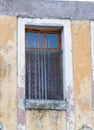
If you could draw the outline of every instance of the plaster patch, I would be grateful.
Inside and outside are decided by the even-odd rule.
[[[18,98],[23,99],[21,98],[25,98],[24,97],[25,92],[23,87],[19,87],[18,89],[19,93]]]
[[[25,125],[19,124],[18,126],[18,130],[25,130]]]
[[[23,126],[24,125],[26,120],[24,114],[25,116],[25,111],[19,108],[18,111],[18,124],[21,124]]]
[[[69,129],[70,130],[72,130],[74,125],[74,107],[73,94],[73,86],[72,88],[70,84],[67,88],[67,98],[68,104],[67,115],[67,119],[69,123],[68,125]]]
[[[38,123],[38,130],[42,130],[42,124],[41,119]]]
[[[19,104],[18,105],[19,109],[24,110],[25,110],[24,101],[24,99],[19,99]]]

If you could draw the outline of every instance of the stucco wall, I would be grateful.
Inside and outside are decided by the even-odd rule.
[[[5,129],[3,130],[17,130],[17,36],[16,38],[17,30],[17,19],[16,17],[0,16],[0,123],[1,121]]]
[[[90,46],[91,48],[90,41],[90,22],[88,21],[73,21],[71,22],[72,32],[72,42],[73,62],[73,66],[74,86],[74,98],[75,102],[74,106],[75,110],[74,112],[75,116],[75,129],[73,130],[84,130],[84,127],[91,128],[94,130],[94,112],[92,108],[92,94],[91,73],[91,57],[90,53],[91,51]],[[17,94],[18,96],[17,87],[17,54],[18,56],[17,49],[17,19],[16,17],[6,16],[0,16],[0,123],[1,121],[4,127],[4,130],[17,130],[17,120],[18,122],[17,115],[17,105],[18,107],[17,100]],[[57,111],[39,110],[41,111],[35,110],[27,110],[26,113],[26,130],[66,130],[66,112],[62,111]]]
[[[61,111],[51,111],[53,110],[49,111],[45,110],[40,111],[34,110],[36,111],[31,110],[33,111],[27,111],[26,114],[26,129],[29,130],[66,130],[66,113],[63,111],[59,112]]]
[[[81,130],[79,129],[85,126],[91,127],[94,130],[94,113],[92,105],[92,92],[91,75],[91,57],[90,53],[91,49],[90,40],[90,25],[89,21],[72,21],[72,32],[73,50],[73,62],[74,78],[74,82],[75,100],[75,105],[74,103],[75,109],[75,130]]]

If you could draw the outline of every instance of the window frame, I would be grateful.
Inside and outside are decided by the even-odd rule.
[[[33,105],[34,107],[34,103],[33,102],[35,101],[37,107],[38,101],[38,100],[42,100],[39,102],[46,105],[43,105],[45,109],[52,108],[53,106],[55,109],[55,105],[52,105],[55,104],[56,104],[55,101],[58,103],[59,106],[61,104],[56,101],[60,100],[58,101],[63,100],[63,84],[62,85],[63,80],[62,75],[63,77],[63,71],[62,73],[63,69],[62,66],[62,62],[61,60],[63,59],[62,57],[62,53],[63,51],[61,49],[61,31],[60,29],[56,29],[52,30],[50,27],[50,29],[46,28],[46,30],[41,27],[41,29],[40,29],[37,27],[36,29],[28,28],[25,29],[25,42],[28,40],[26,38],[26,33],[36,33],[38,34],[37,39],[38,39],[37,42],[37,47],[31,48],[33,47],[27,47],[27,44],[25,43],[25,48],[25,52],[32,51],[30,52],[38,50],[36,51],[42,51],[40,52],[45,51],[45,52],[48,51],[46,52],[53,51],[53,52],[57,51],[61,53],[59,59],[60,59],[62,59],[60,60],[59,61],[61,62],[59,63],[60,65],[60,73],[61,77],[60,75],[61,79],[60,77],[61,81],[61,84],[59,89],[60,89],[62,90],[62,94],[61,95],[62,95],[62,99],[45,99],[46,98],[42,99],[32,99],[31,97],[32,102],[32,107]],[[57,47],[55,48],[53,47],[49,48],[51,47],[47,47],[47,40],[46,42],[47,38],[47,34],[57,34],[58,36],[57,43]],[[43,33],[44,35],[44,40],[43,38],[44,42],[44,47],[41,48],[40,43],[40,34]],[[30,102],[29,105],[31,102],[31,101],[28,100],[28,98],[27,97],[26,101]],[[45,101],[46,100],[47,103],[44,103]],[[29,91],[27,91],[26,96],[28,92]],[[56,95],[59,96],[60,92],[59,94]],[[25,59],[27,62],[26,58]],[[40,107],[41,109],[41,104]],[[50,102],[50,106],[49,104]],[[35,106],[34,108],[36,108]],[[27,85],[26,86],[27,88]],[[31,88],[32,90],[32,87]],[[52,101],[52,104],[51,103]]]
[[[22,100],[23,108],[30,109],[46,109],[47,104],[51,104],[53,106],[51,107],[50,105],[47,109],[63,110],[67,110],[67,102],[70,106],[74,103],[70,100],[72,99],[73,101],[73,92],[71,94],[71,98],[70,98],[68,93],[66,93],[70,90],[68,89],[72,89],[73,90],[73,84],[72,61],[72,46],[71,35],[71,31],[70,20],[64,20],[52,19],[48,19],[30,18],[19,18],[18,21],[18,87],[21,87],[23,88],[24,92],[23,91],[23,96]],[[44,103],[40,103],[40,101],[38,101],[37,108],[34,106],[37,106],[32,104],[34,104],[33,100],[32,102],[25,99],[25,29],[27,25],[31,26],[35,26],[52,27],[62,28],[61,33],[61,37],[63,49],[63,66],[64,70],[63,77],[64,85],[63,83],[64,89],[64,100],[55,102],[53,100],[52,102],[48,101],[47,103],[43,102]],[[18,89],[18,93],[20,93],[19,90],[19,88]],[[58,108],[58,106],[59,102],[60,104]],[[44,106],[45,104],[45,108]]]
[[[46,42],[44,37],[44,48],[40,48],[40,41],[39,40],[40,40],[40,37],[39,36],[40,36],[40,33],[44,33],[44,35],[46,35],[47,33],[51,33],[51,34],[58,34],[59,37],[58,37],[58,48],[51,48],[51,49],[55,49],[58,50],[61,49],[62,47],[61,47],[61,30],[59,29],[58,30],[47,29],[45,30],[45,29],[38,29],[38,26],[37,29],[32,29],[32,28],[25,28],[25,33],[27,32],[33,32],[36,33],[37,32],[38,33],[38,46],[37,49],[50,49],[50,48],[45,47],[45,43]],[[26,34],[25,34],[25,39],[26,39]],[[35,48],[32,48],[32,49],[35,49]],[[44,36],[45,37],[45,36]],[[25,40],[26,41],[26,40]]]

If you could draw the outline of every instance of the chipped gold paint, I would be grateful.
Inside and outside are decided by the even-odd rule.
[[[48,110],[49,111],[45,110],[38,111],[36,110],[32,110],[30,111],[26,111],[26,129],[29,130],[64,130],[62,129],[66,130],[66,113],[63,111],[54,111],[50,110],[52,111]]]
[[[14,39],[14,32],[13,34],[14,30],[16,30],[17,29],[15,25],[13,25],[15,24],[11,22],[14,21],[13,18],[14,17],[4,16],[0,16],[0,49],[4,49],[6,52],[7,48],[7,42],[11,40],[12,42]],[[3,20],[2,21],[2,19],[3,19]],[[6,30],[6,28],[7,28],[7,29]]]
[[[17,54],[16,45],[17,39],[16,41],[17,24],[17,18],[15,17],[4,16],[0,16],[0,123],[1,121],[3,125],[6,130],[17,130],[17,60],[16,58]]]
[[[72,21],[72,33],[73,51],[73,63],[74,75],[74,79],[75,97],[75,130],[77,130],[81,128],[82,126],[86,124],[92,128],[94,128],[94,111],[92,109],[92,97],[91,77],[91,68],[90,45],[90,36],[89,21]],[[92,119],[93,117],[93,121]]]

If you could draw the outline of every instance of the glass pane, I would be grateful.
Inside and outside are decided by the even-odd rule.
[[[26,47],[35,48],[39,47],[38,46],[38,33],[34,33],[28,32],[26,34]]]
[[[44,33],[41,33],[40,36],[40,48],[44,48]]]
[[[47,48],[58,48],[58,34],[46,34],[46,38]]]

